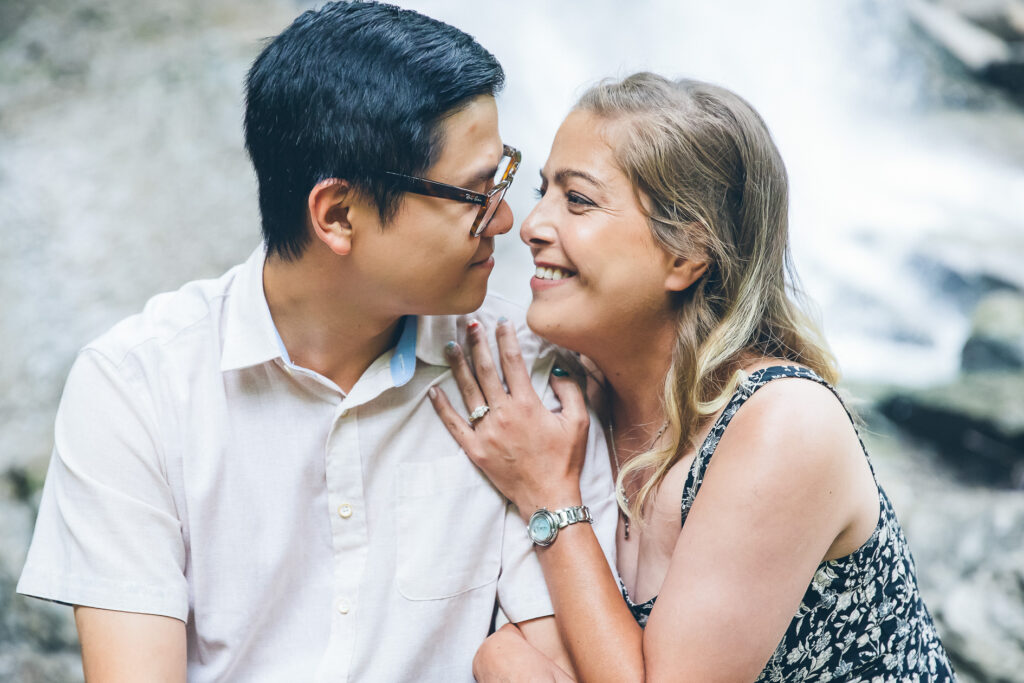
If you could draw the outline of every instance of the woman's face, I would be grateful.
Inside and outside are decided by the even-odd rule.
[[[652,325],[671,320],[670,281],[675,259],[656,243],[631,182],[615,164],[613,149],[622,134],[620,125],[589,112],[577,110],[570,113],[556,134],[549,157],[541,173],[540,200],[521,226],[521,239],[531,248],[536,270],[531,282],[533,299],[528,311],[528,324],[536,333],[560,345],[591,355],[622,342],[642,342],[642,335]]]

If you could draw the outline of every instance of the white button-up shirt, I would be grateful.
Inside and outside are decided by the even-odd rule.
[[[467,316],[406,317],[398,344],[371,364],[346,396],[330,379],[291,363],[277,333],[262,291],[263,249],[217,280],[199,281],[151,299],[142,313],[125,320],[80,352],[68,379],[57,418],[54,449],[32,545],[17,591],[70,604],[170,616],[187,622],[189,680],[290,681],[469,681],[473,653],[488,633],[497,603],[512,622],[551,614],[552,610],[539,566],[519,515],[459,449],[425,397],[429,386],[440,385],[460,408],[462,404],[443,351],[448,340],[464,340]],[[582,484],[584,499],[596,517],[595,529],[612,562],[616,513],[609,459],[594,419]],[[491,330],[501,314],[515,322],[534,385],[549,406],[555,402],[547,381],[555,351],[526,330],[518,307],[490,296],[475,317]]]

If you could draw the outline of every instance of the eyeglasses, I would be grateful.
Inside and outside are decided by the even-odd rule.
[[[496,212],[513,180],[516,171],[521,161],[521,151],[504,144],[502,158],[495,176],[496,182],[492,188],[483,193],[418,177],[389,172],[384,174],[396,180],[397,184],[403,191],[426,196],[448,199],[464,203],[476,204],[480,207],[470,231],[471,236],[476,237],[481,235]]]

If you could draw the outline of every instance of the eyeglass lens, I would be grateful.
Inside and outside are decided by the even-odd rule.
[[[483,213],[480,217],[476,226],[473,232],[474,236],[478,236],[484,231],[503,200],[507,187],[505,187],[490,197],[487,204],[483,209]]]
[[[484,231],[500,205],[509,186],[507,185],[497,192],[489,197],[487,204],[482,208],[472,232],[473,236],[479,236]],[[506,180],[512,164],[512,159],[504,156],[495,175],[495,186]]]

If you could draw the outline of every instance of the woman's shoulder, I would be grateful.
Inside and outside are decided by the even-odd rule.
[[[831,387],[806,367],[767,359],[745,366],[748,397],[740,404],[733,404],[725,409],[733,413],[718,445],[716,459],[738,458],[763,472],[779,469],[789,477],[835,469],[835,465],[849,460],[852,453],[860,457],[860,443],[848,412]],[[778,372],[779,367],[793,368],[785,372]]]

